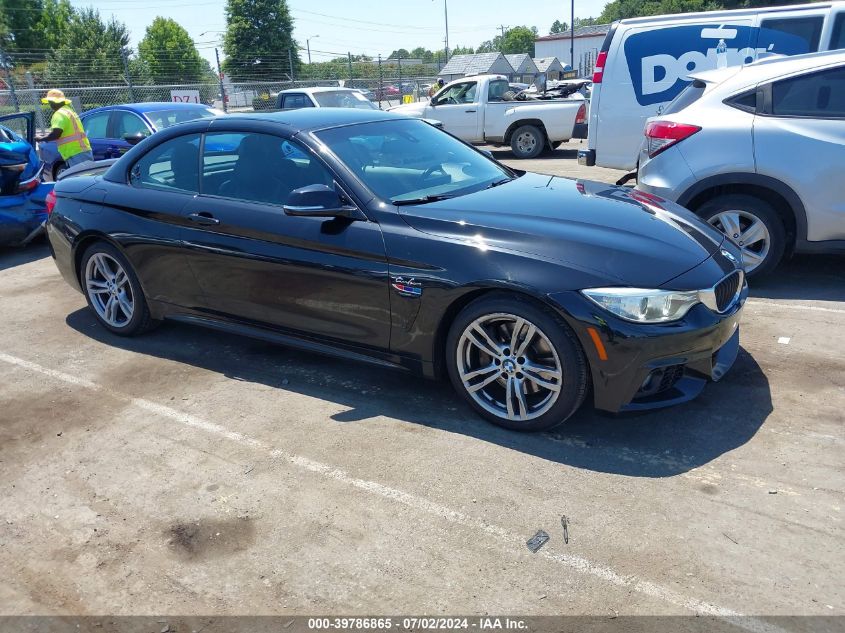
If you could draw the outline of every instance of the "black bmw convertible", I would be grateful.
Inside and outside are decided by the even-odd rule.
[[[708,380],[719,380],[732,365],[738,352],[738,325],[747,290],[738,250],[719,233],[676,205],[630,189],[514,171],[426,122],[377,111],[313,109],[280,113],[222,117],[178,125],[151,136],[130,150],[101,177],[81,177],[60,181],[47,229],[56,264],[68,283],[82,291],[102,326],[119,335],[138,335],[166,318],[244,334],[267,341],[393,367],[431,378],[446,375],[470,405],[491,422],[516,430],[546,429],[568,419],[588,397],[598,409],[616,412],[667,406],[695,398]]]

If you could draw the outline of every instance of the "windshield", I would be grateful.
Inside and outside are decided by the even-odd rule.
[[[366,123],[335,128],[317,132],[316,136],[379,197],[397,203],[413,201],[426,202],[425,198],[438,199],[466,194],[512,178],[511,172],[457,139],[420,120],[403,120]]]
[[[337,107],[367,109],[377,109],[375,105],[359,92],[352,90],[334,91],[317,92],[313,93],[313,97],[320,107]]]
[[[150,111],[145,113],[153,124],[156,130],[160,130],[172,126],[176,124],[204,118],[209,118],[217,116],[219,112],[210,108],[202,107],[194,108],[181,108],[169,110]]]

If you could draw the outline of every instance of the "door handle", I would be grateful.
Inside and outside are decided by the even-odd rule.
[[[220,225],[220,220],[214,217],[211,213],[207,212],[198,212],[196,213],[192,213],[187,216],[189,220],[197,224],[202,225]]]
[[[464,112],[469,113],[475,113],[478,111],[474,109],[470,110],[467,110]]]

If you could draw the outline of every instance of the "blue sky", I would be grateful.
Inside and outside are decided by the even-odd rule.
[[[347,52],[386,56],[397,48],[411,49],[419,45],[434,50],[443,46],[444,30],[443,0],[321,0],[317,2],[302,0],[288,0],[294,18],[296,39],[304,48],[306,39],[310,39],[313,61],[325,60]],[[112,14],[130,28],[133,47],[143,36],[146,28],[157,15],[173,18],[186,28],[203,55],[213,62],[213,49],[225,29],[224,0],[71,0],[75,6],[94,6],[105,19]],[[545,35],[555,18],[569,22],[570,1],[530,0],[522,3],[511,0],[448,0],[450,48],[457,45],[474,46],[496,35],[500,26],[536,26]],[[606,0],[575,0],[575,17],[598,16]],[[300,56],[305,60],[304,50]]]

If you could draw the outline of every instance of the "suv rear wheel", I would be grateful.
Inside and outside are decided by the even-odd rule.
[[[715,197],[697,209],[696,214],[722,232],[742,250],[745,273],[750,277],[761,277],[771,272],[782,259],[786,244],[786,233],[782,219],[773,206],[763,199],[748,194],[730,194]]]

